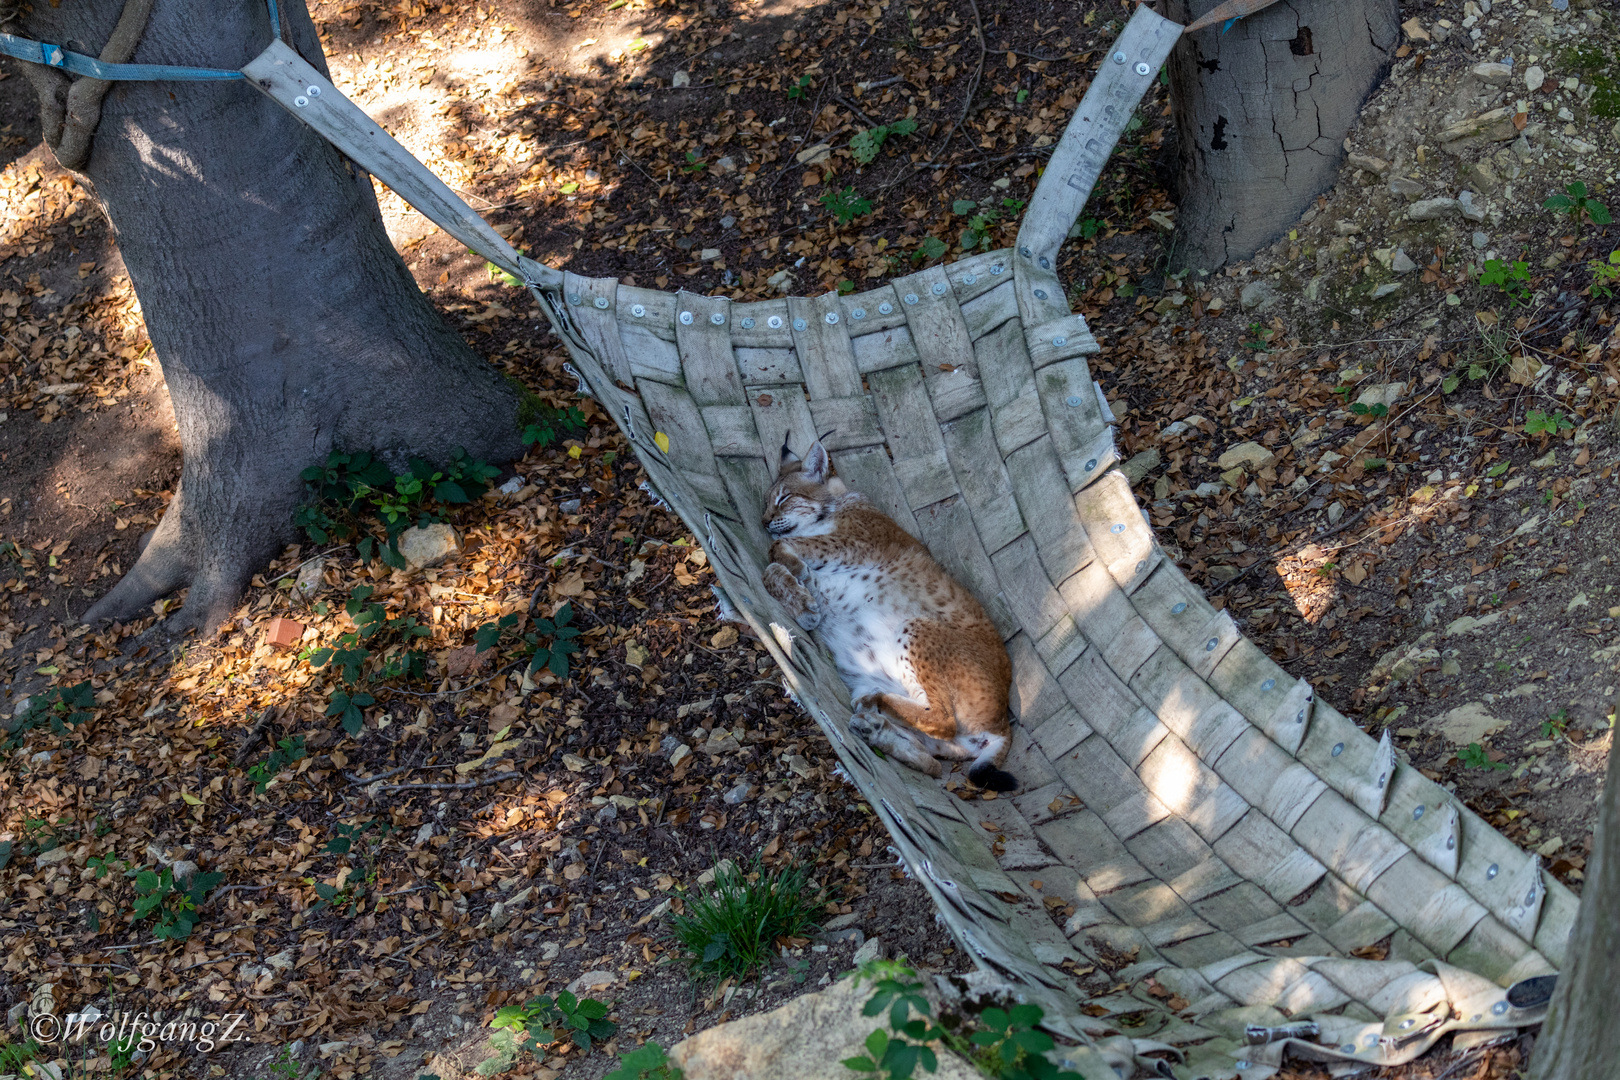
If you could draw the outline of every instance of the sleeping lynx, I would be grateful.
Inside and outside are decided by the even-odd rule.
[[[818,440],[802,461],[784,446],[778,480],[770,491],[762,520],[775,541],[764,579],[768,592],[790,610],[804,629],[816,630],[834,657],[855,706],[850,728],[873,746],[931,776],[943,773],[938,756],[972,761],[968,776],[977,785],[1004,792],[1017,786],[1016,778],[1001,769],[1010,745],[1009,694],[1012,667],[999,634],[975,598],[947,574],[922,545],[865,498],[831,476],[828,453]]]

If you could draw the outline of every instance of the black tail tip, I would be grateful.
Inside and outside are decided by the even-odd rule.
[[[1013,775],[988,763],[976,765],[969,770],[968,777],[976,786],[998,792],[1007,792],[1018,788],[1018,782]]]

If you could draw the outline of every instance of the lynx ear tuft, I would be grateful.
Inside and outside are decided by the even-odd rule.
[[[799,463],[800,459],[791,449],[789,443],[789,436],[785,435],[781,450],[778,473],[779,479]]]
[[[810,448],[805,459],[802,469],[803,478],[810,483],[817,484],[825,482],[830,472],[830,458],[822,442],[818,439]]]

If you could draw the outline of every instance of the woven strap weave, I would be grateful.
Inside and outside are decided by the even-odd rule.
[[[1079,1042],[1070,1062],[1090,1079],[1142,1069],[1182,1077],[1268,1077],[1286,1052],[1383,1066],[1412,1058],[1449,1031],[1465,1042],[1542,1019],[1549,975],[1561,963],[1577,900],[1521,850],[1337,711],[1270,660],[1163,555],[1117,464],[1112,418],[1084,358],[1100,350],[1053,271],[1058,249],[1133,108],[1181,30],[1141,6],[1107,57],[1039,184],[1014,249],[977,255],[861,293],[734,304],[726,298],[653,291],[522,264],[583,380],[631,441],[652,485],[703,542],[728,604],[761,634],[797,699],[825,730],[846,773],[888,828],[899,856],[976,964],[1046,1010],[1046,1026]],[[886,761],[848,731],[849,695],[826,651],[769,597],[761,582],[770,543],[758,520],[784,437],[799,448],[825,431],[837,474],[895,518],[983,601],[1013,657],[1014,740],[1007,767],[1023,784],[1016,796],[962,802],[933,779]],[[420,164],[395,177],[373,131],[307,104],[288,107],[401,191],[428,190]],[[1107,996],[1086,995],[1069,969],[1130,956]],[[481,240],[464,206],[445,228]],[[1387,959],[1354,956],[1387,941]],[[1183,1008],[1147,991],[1148,975]]]

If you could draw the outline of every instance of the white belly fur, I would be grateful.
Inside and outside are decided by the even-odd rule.
[[[868,566],[815,571],[811,587],[821,600],[823,619],[816,632],[833,656],[854,701],[870,694],[893,694],[906,697],[926,708],[928,703],[901,643],[905,625],[922,612],[909,611],[895,588],[885,588],[882,570]]]

